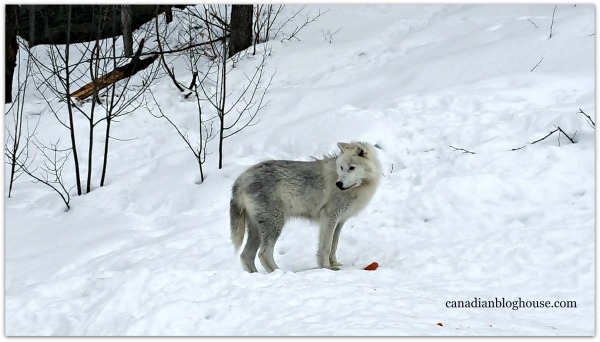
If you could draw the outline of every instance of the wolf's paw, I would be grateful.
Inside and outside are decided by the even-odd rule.
[[[341,268],[337,265],[331,265],[333,266],[329,267],[329,269],[335,271],[339,271]]]
[[[343,264],[338,262],[337,260],[330,260],[330,264],[333,268],[334,266],[337,267],[342,266]]]

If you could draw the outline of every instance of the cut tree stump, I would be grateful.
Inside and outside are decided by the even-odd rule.
[[[116,68],[112,71],[98,78],[82,87],[69,95],[72,97],[82,101],[103,89],[121,80],[132,76],[151,65],[159,56],[157,55],[143,59],[139,58],[144,44],[144,40],[142,40],[138,49],[131,61],[127,64]]]

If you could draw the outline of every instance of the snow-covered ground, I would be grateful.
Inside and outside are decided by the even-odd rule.
[[[57,194],[23,176],[17,180],[11,198],[7,198],[9,169],[5,166],[5,335],[363,335],[594,335],[595,133],[578,109],[595,118],[595,8],[591,5],[556,5],[540,5],[310,5],[305,11],[330,10],[301,32],[298,40],[271,40],[266,76],[275,75],[266,98],[271,103],[259,113],[260,122],[225,140],[224,169],[217,170],[216,141],[211,142],[205,167],[207,178],[201,185],[194,157],[170,125],[141,109],[115,123],[108,167],[107,185],[99,188],[100,164],[94,165],[94,190],[85,196],[74,196],[68,213]],[[289,222],[276,246],[275,258],[281,269],[267,275],[257,261],[259,273],[244,273],[229,238],[229,199],[232,181],[248,166],[266,159],[305,159],[335,150],[337,141],[364,140],[378,145],[385,175],[369,207],[348,223],[340,239],[338,258],[344,265],[339,272],[316,268],[317,227],[304,221]],[[166,77],[153,86],[164,112],[194,129],[196,101],[185,99]],[[576,308],[447,308],[451,302],[475,300],[576,301]],[[24,110],[31,119],[41,113],[42,138],[68,140],[67,132],[29,88]],[[229,75],[235,80],[254,69],[258,56],[241,60]],[[529,145],[558,127],[576,139],[575,145],[556,133],[539,143]],[[180,58],[172,62],[184,83],[190,81]],[[374,260],[381,266],[373,272],[362,269]],[[64,177],[71,180],[74,174],[69,161]],[[97,146],[104,140],[102,133],[96,134]],[[289,5],[287,15],[301,7]],[[9,114],[4,125],[14,124]]]

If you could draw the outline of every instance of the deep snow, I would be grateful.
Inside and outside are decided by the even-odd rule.
[[[112,146],[106,187],[95,179],[93,192],[74,198],[68,213],[57,194],[23,176],[17,182],[11,198],[7,198],[9,168],[5,166],[5,335],[362,335],[595,335],[594,131],[579,112],[579,107],[595,120],[595,8],[591,5],[557,5],[552,38],[548,39],[554,5],[309,5],[305,11],[330,10],[299,34],[300,41],[271,40],[266,75],[275,75],[266,98],[271,102],[259,113],[260,122],[225,141],[225,168],[217,170],[216,144],[211,141],[204,184],[198,184],[199,174],[194,158],[170,125],[141,109],[115,123]],[[345,265],[337,272],[316,268],[317,227],[304,221],[290,221],[277,244],[275,258],[281,269],[269,274],[244,272],[229,240],[228,204],[232,182],[249,165],[269,158],[305,160],[334,150],[337,141],[364,140],[378,145],[384,171],[381,185],[370,205],[359,216],[349,221],[341,237],[337,258]],[[184,98],[166,77],[154,86],[163,109],[189,129],[195,128],[195,102]],[[578,308],[461,308],[446,308],[447,301],[474,299],[576,301]],[[25,111],[32,120],[41,112],[42,139],[66,138],[66,132],[29,88]],[[231,73],[232,80],[244,80],[243,72],[251,72],[260,57],[247,57]],[[576,145],[555,135],[529,146],[557,127],[576,137]],[[182,60],[173,61],[183,83],[190,82]],[[361,269],[375,260],[381,266],[374,272]],[[338,31],[329,42],[323,33]],[[101,164],[94,166],[95,177],[99,178]],[[12,115],[6,115],[5,125],[10,128]],[[301,6],[288,5],[288,15]],[[469,155],[450,146],[475,152]]]

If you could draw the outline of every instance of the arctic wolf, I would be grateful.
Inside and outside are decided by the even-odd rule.
[[[293,217],[305,218],[320,223],[317,262],[320,268],[339,269],[336,253],[340,233],[345,222],[364,208],[375,193],[381,174],[381,166],[373,146],[363,142],[341,143],[337,144],[341,152],[336,155],[310,161],[271,160],[262,162],[251,167],[240,175],[233,184],[230,206],[230,218],[231,238],[236,250],[241,246],[247,225],[248,234],[247,241],[240,257],[243,268],[249,272],[257,272],[254,261],[258,250],[259,261],[269,273],[278,268],[273,257],[274,246],[286,221]]]

